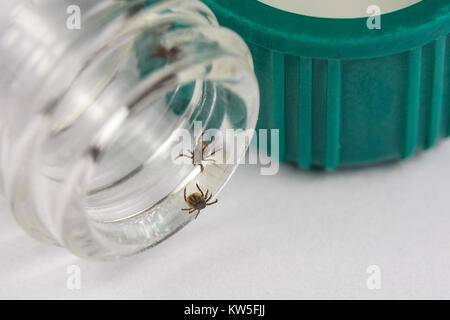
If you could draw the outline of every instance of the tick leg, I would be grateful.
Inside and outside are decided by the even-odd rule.
[[[217,149],[219,150],[215,150],[206,157],[208,158],[212,156],[218,152],[222,150],[223,149]]]
[[[180,210],[184,211],[190,211],[193,209],[189,208],[184,208]]]
[[[176,160],[182,157],[185,157],[191,159],[192,157],[193,156],[189,156],[184,154],[180,154],[174,159]]]
[[[211,193],[210,196],[206,199],[206,203],[207,202],[211,199],[213,195]]]
[[[218,199],[216,199],[216,200],[210,203],[208,203],[205,205],[209,206],[217,203],[218,201]]]
[[[203,146],[202,149],[202,159],[205,159],[209,157],[210,155],[208,156],[207,154],[210,146],[207,144]]]
[[[184,189],[184,198],[185,202],[187,202],[186,191],[186,186]]]
[[[203,141],[203,137],[205,133],[205,129],[204,132],[203,130],[197,141],[197,145],[198,143],[199,145],[200,141]]]
[[[196,219],[197,219],[200,213],[200,210],[198,210],[196,215],[195,218]]]
[[[204,198],[204,193],[203,192],[199,186],[197,182],[196,185],[198,189],[201,193]]]
[[[205,194],[205,199],[207,199],[208,198],[209,190],[207,190]]]

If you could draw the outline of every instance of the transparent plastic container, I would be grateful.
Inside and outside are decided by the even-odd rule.
[[[0,170],[0,187],[19,225],[29,234],[40,241],[61,246],[82,257],[103,260],[113,259],[141,252],[165,239],[196,217],[180,209],[185,208],[184,189],[190,194],[196,191],[196,184],[216,196],[232,174],[246,149],[238,149],[233,161],[204,163],[204,170],[188,161],[180,162],[173,157],[179,131],[194,133],[194,123],[201,123],[201,130],[214,129],[225,136],[226,130],[235,132],[234,140],[255,127],[259,108],[259,97],[250,54],[246,45],[236,34],[218,26],[215,17],[208,8],[197,0],[142,1],[76,0],[3,1],[0,16]],[[70,27],[68,23],[79,10],[81,20],[80,29]],[[220,149],[225,158],[233,151],[225,138]],[[246,147],[251,142],[245,139]]]

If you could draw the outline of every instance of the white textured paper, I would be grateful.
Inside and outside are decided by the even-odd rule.
[[[445,142],[438,147],[408,161],[361,169],[345,170],[334,173],[304,172],[287,165],[275,176],[260,176],[258,166],[241,167],[219,197],[220,203],[204,211],[199,219],[162,244],[140,255],[114,263],[98,263],[78,260],[63,249],[39,244],[22,233],[1,201],[0,208],[0,298],[67,298],[208,299],[241,299],[356,298],[369,299],[392,298],[450,298],[450,142]],[[81,290],[67,290],[67,268],[72,265],[81,267]],[[372,265],[380,266],[381,273],[381,290],[369,290],[366,283],[368,276],[366,269]]]

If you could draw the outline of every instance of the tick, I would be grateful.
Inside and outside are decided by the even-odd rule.
[[[180,48],[179,48],[175,46],[169,48],[162,44],[160,44],[155,47],[150,47],[150,58],[159,58],[163,59],[168,62],[172,62],[173,61],[179,56],[181,52]]]
[[[201,211],[202,210],[208,206],[218,203],[218,199],[212,202],[209,202],[211,199],[213,195],[209,193],[208,189],[205,194],[202,190],[198,184],[196,184],[197,188],[198,189],[200,193],[197,192],[193,193],[187,197],[186,192],[186,188],[185,186],[184,193],[184,199],[189,208],[185,208],[181,210],[184,211],[189,211],[189,215],[190,214],[196,211],[197,211],[195,218],[196,220],[199,215]]]
[[[194,147],[194,151],[188,151],[188,155],[183,153],[179,154],[176,159],[183,157],[188,158],[192,160],[192,165],[196,166],[196,165],[200,166],[202,172],[204,171],[204,167],[203,162],[211,162],[215,163],[216,161],[210,158],[220,150],[214,150],[208,154],[208,148],[210,144],[209,142],[203,140],[204,131],[197,140]],[[200,154],[200,159],[198,158]]]

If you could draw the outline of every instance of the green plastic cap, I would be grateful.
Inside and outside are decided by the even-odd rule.
[[[343,18],[321,18],[294,13],[279,9],[256,0],[202,0],[214,11],[221,25],[231,28],[238,33],[248,42],[253,54],[256,73],[260,82],[262,103],[258,128],[280,129],[280,153],[282,161],[293,162],[304,168],[319,167],[332,170],[338,167],[372,164],[411,157],[418,149],[427,149],[435,145],[438,140],[450,134],[450,2],[446,0],[427,0],[377,17]],[[379,25],[370,26],[375,20]]]

